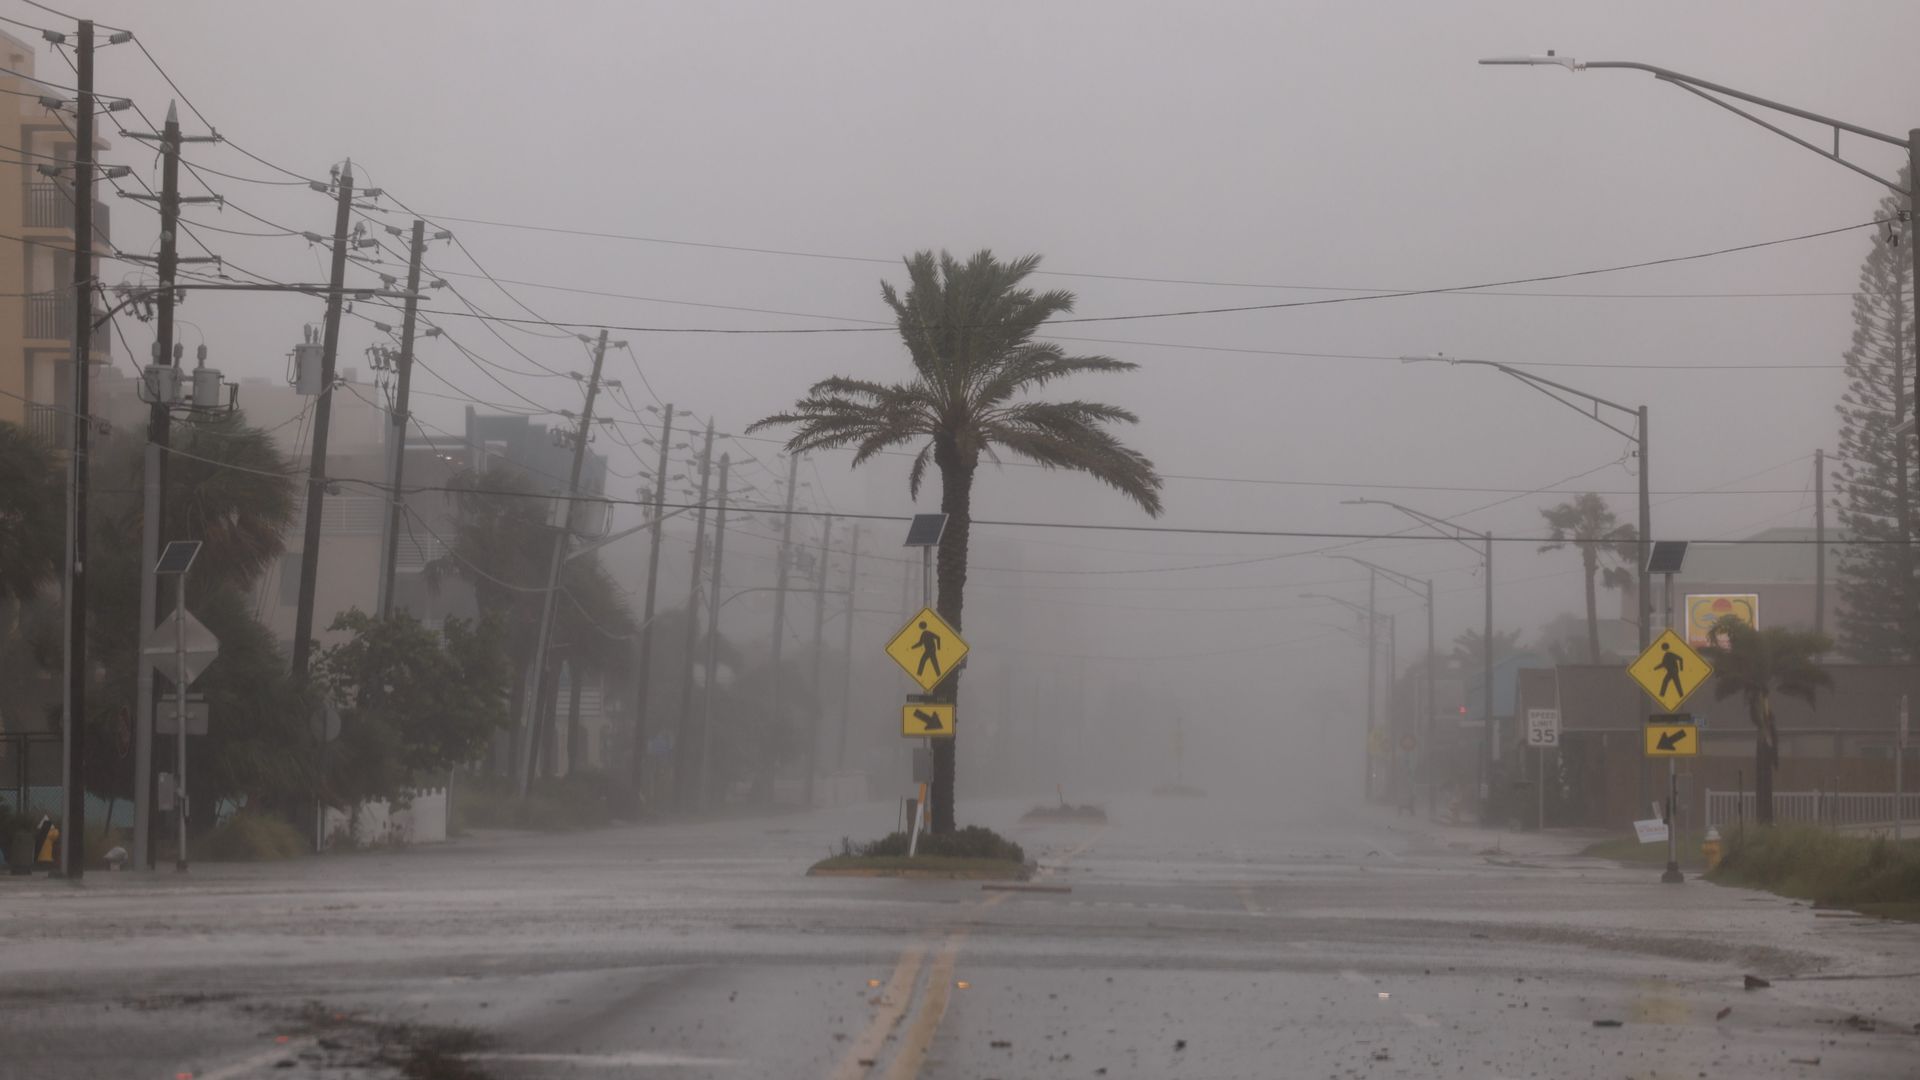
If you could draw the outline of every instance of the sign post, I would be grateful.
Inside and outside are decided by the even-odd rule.
[[[1668,825],[1669,860],[1661,879],[1665,883],[1683,883],[1684,877],[1679,870],[1677,856],[1677,833],[1672,824],[1677,793],[1677,774],[1672,758],[1698,755],[1699,731],[1691,716],[1674,712],[1712,675],[1712,666],[1669,626],[1627,669],[1628,676],[1667,712],[1649,716],[1645,736],[1645,756],[1669,758],[1669,779],[1666,814]]]
[[[1898,729],[1895,743],[1894,762],[1894,787],[1895,795],[1893,821],[1893,838],[1896,845],[1902,842],[1902,828],[1904,803],[1903,766],[1909,731],[1909,697],[1903,693],[1901,700]]]
[[[940,543],[949,518],[945,513],[914,514],[903,547],[922,549],[922,611],[888,642],[885,652],[928,694],[957,666],[969,649],[964,640],[934,612],[934,552]],[[922,697],[910,698],[903,710],[902,731],[906,737],[926,737],[925,751],[929,768],[925,778],[916,775],[917,799],[914,817],[909,826],[909,857],[916,855],[918,834],[928,818],[926,805],[932,777],[933,738],[953,738],[955,705],[951,702],[938,703]]]
[[[176,872],[188,871],[187,830],[190,811],[186,783],[187,737],[190,729],[188,687],[218,655],[218,639],[186,611],[185,594],[188,573],[202,546],[200,541],[171,541],[164,547],[155,569],[155,576],[176,578],[174,616],[153,630],[141,650],[160,667],[159,658],[171,637],[171,665],[160,669],[171,676],[175,694],[174,711],[176,759],[173,781],[175,790],[174,813],[177,830]]]
[[[1559,748],[1561,712],[1556,708],[1528,708],[1527,713],[1527,744],[1537,750],[1537,828],[1544,829],[1544,795],[1546,784],[1545,759],[1547,750]]]

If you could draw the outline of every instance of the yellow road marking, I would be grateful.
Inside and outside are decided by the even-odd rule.
[[[927,990],[898,1050],[888,1067],[885,1080],[911,1080],[918,1075],[944,1016],[954,984],[954,971],[961,945],[969,931],[961,928],[948,935],[928,972]],[[830,1076],[831,1080],[862,1080],[869,1075],[878,1054],[912,1002],[914,989],[929,946],[918,944],[907,949],[902,955],[882,995],[880,1008]],[[1098,833],[1061,857],[1060,865],[1086,852],[1098,837]],[[1006,901],[1013,893],[999,892],[977,902],[982,911]],[[1042,867],[1035,876],[1049,876],[1056,866]]]
[[[965,931],[951,935],[935,960],[929,974],[926,997],[908,1028],[900,1049],[892,1061],[886,1075],[887,1080],[912,1080],[917,1076],[945,1013],[952,986],[954,967]]]
[[[832,1080],[858,1080],[867,1075],[870,1065],[861,1063],[874,1060],[890,1034],[903,1017],[912,999],[914,986],[927,951],[925,945],[915,945],[903,953],[880,997],[880,1007],[867,1027],[855,1041],[831,1075]]]

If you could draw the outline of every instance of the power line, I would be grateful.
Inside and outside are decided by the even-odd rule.
[[[1140,283],[1281,291],[1361,293],[1417,293],[1425,291],[1456,292],[1460,295],[1595,299],[1708,299],[1735,298],[1852,297],[1849,291],[1750,291],[1670,293],[1600,293],[1494,292],[1491,287],[1461,290],[1416,290],[1377,286],[1345,286],[1258,282],[1038,269],[1035,275]],[[818,260],[896,266],[903,261],[898,258],[827,253],[813,251],[685,240],[439,214],[437,220],[527,231],[670,246]],[[524,286],[588,293],[595,291],[530,282],[515,282]],[[838,318],[804,313],[766,312],[812,318]]]
[[[1564,272],[1459,285],[1260,304],[1183,309],[1100,316],[1072,316],[1050,320],[1047,326],[1125,322],[1305,308],[1481,290],[1495,287],[1564,280],[1683,263],[1826,237],[1884,224],[1879,219],[1823,230],[1682,255]],[[895,329],[889,325],[754,328],[702,327],[670,327],[499,316],[481,316],[469,312],[435,311],[426,313],[488,319],[504,323],[530,324],[575,329],[603,329],[634,333],[687,334],[743,336],[887,333]]]

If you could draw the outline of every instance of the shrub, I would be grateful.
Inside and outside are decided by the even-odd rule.
[[[982,826],[969,826],[948,834],[928,833],[922,835],[916,850],[921,855],[998,860],[1022,863],[1026,861],[1023,849],[1017,844]],[[909,835],[904,832],[895,832],[883,838],[860,846],[843,844],[849,853],[864,857],[906,856],[909,848]]]
[[[202,846],[203,857],[212,861],[254,861],[293,858],[305,854],[307,843],[301,832],[283,820],[264,812],[243,810],[234,814],[208,834]]]
[[[1848,904],[1920,900],[1920,840],[1897,845],[1885,836],[1866,837],[1841,835],[1828,830],[1804,825],[1775,825],[1742,829],[1729,834],[1724,859],[1709,878],[1720,882],[1761,887],[1786,895],[1821,902]]]

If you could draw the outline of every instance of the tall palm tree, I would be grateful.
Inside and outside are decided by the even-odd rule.
[[[997,464],[1000,449],[1047,467],[1083,472],[1121,492],[1153,517],[1161,513],[1161,480],[1149,459],[1116,439],[1109,425],[1138,422],[1132,411],[1089,401],[1035,401],[1026,397],[1054,380],[1077,374],[1133,370],[1137,365],[1105,356],[1068,356],[1055,344],[1034,340],[1046,320],[1073,310],[1074,296],[1062,290],[1037,292],[1022,285],[1041,261],[1034,254],[1003,262],[984,249],[963,262],[944,252],[920,251],[905,260],[909,283],[904,296],[884,282],[881,296],[893,312],[913,370],[908,380],[891,384],[836,376],[816,383],[792,410],[764,418],[748,430],[791,424],[788,453],[852,446],[855,467],[891,447],[920,442],[909,471],[909,493],[916,497],[930,462],[941,477],[941,509],[949,519],[938,553],[938,613],[957,629],[961,629],[974,478],[983,456]],[[954,830],[954,743],[948,739],[935,741],[930,806],[934,832]],[[936,690],[946,700],[957,700],[957,672]]]
[[[1755,788],[1757,821],[1764,826],[1773,822],[1773,775],[1779,758],[1778,733],[1771,705],[1774,692],[1812,704],[1819,688],[1832,685],[1831,675],[1817,663],[1817,657],[1833,649],[1833,641],[1824,633],[1779,627],[1757,630],[1736,615],[1721,616],[1709,629],[1709,646],[1702,651],[1714,667],[1714,693],[1717,701],[1740,695],[1745,699],[1756,734]]]
[[[1541,545],[1540,552],[1559,550],[1569,546],[1577,547],[1581,557],[1584,576],[1589,662],[1596,665],[1602,662],[1598,626],[1596,582],[1607,588],[1622,588],[1634,580],[1633,567],[1637,567],[1639,559],[1638,533],[1634,525],[1620,522],[1602,497],[1594,493],[1585,493],[1573,500],[1540,511],[1551,529],[1551,542]]]

